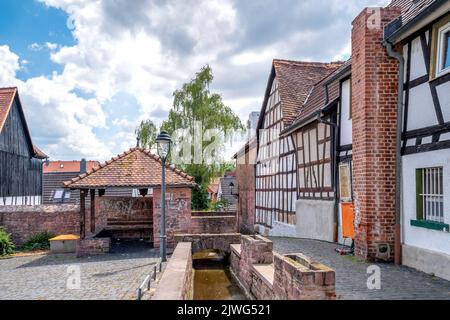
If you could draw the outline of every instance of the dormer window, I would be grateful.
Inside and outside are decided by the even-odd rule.
[[[63,167],[64,169],[64,164],[62,162],[60,165],[61,170]]]

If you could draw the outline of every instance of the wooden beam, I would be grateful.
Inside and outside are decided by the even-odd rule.
[[[94,234],[95,234],[95,194],[96,190],[95,189],[91,189],[90,192],[90,225],[91,233]]]
[[[85,227],[86,203],[86,198],[87,190],[83,190],[80,190],[80,237],[81,239],[85,239],[86,232],[85,231]]]

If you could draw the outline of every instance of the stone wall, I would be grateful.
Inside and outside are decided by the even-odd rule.
[[[77,257],[82,257],[98,255],[102,255],[110,252],[111,242],[110,238],[92,238],[90,239],[86,239],[77,241],[76,251]]]
[[[106,228],[113,229],[113,227],[108,225],[108,219],[114,219],[122,224],[127,224],[127,221],[146,220],[150,220],[149,224],[153,224],[153,199],[150,197],[139,197],[135,198],[131,197],[113,197],[105,196],[101,197],[96,197],[95,206],[95,234],[96,234]],[[136,225],[136,228],[127,230],[119,230],[119,228],[111,231],[113,237],[125,239],[127,238],[138,239],[153,239],[153,227],[150,229],[144,229]],[[86,206],[86,217],[87,235],[90,235],[90,207]]]
[[[281,255],[272,251],[273,245],[271,241],[260,236],[242,236],[241,245],[231,245],[231,272],[244,291],[250,298],[258,300],[324,300],[335,299],[335,271],[322,264],[315,262],[301,254],[297,254]]]
[[[28,240],[35,234],[46,231],[56,235],[67,234],[72,234],[79,235],[80,216],[78,205],[59,204],[57,205],[19,206],[0,206],[0,226],[4,227],[7,233],[10,233],[14,243],[19,246]]]
[[[396,136],[398,62],[393,58],[389,57],[382,43],[384,26],[400,14],[400,8],[367,8],[360,13],[353,22],[352,37],[352,92],[353,180],[355,211],[355,253],[360,257],[371,260],[376,258],[377,246],[387,244],[391,247],[391,258],[393,254],[395,234]]]
[[[224,213],[219,214],[214,213],[210,215],[192,215],[190,228],[189,232],[195,234],[202,234],[206,233],[211,234],[234,233],[237,229],[236,222],[236,215],[231,215]]]
[[[193,278],[192,255],[191,243],[185,243],[178,243],[162,275],[157,288],[151,300],[193,300]]]
[[[233,244],[240,243],[240,239],[241,235],[237,233],[231,233],[229,234],[179,234],[175,235],[175,242],[177,243],[188,242],[192,243],[192,253],[196,253],[200,251],[211,249],[216,249],[226,253],[229,253],[231,250],[230,245]]]
[[[167,244],[169,248],[174,248],[176,243],[174,236],[176,234],[183,234],[188,233],[191,223],[191,188],[168,188],[166,191],[166,226]],[[153,196],[153,227],[154,247],[159,247],[160,239],[161,196],[161,189],[154,189]]]

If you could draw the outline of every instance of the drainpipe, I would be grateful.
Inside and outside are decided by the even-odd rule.
[[[338,214],[339,216],[338,209],[338,198],[337,177],[338,179],[337,173],[337,169],[338,165],[337,160],[338,154],[337,150],[339,134],[338,126],[337,122],[330,122],[325,120],[321,118],[320,114],[319,112],[318,121],[321,123],[331,126],[333,129],[334,136],[333,151],[333,176],[334,192],[333,225],[334,232],[333,235],[333,241],[338,243]]]
[[[395,256],[394,260],[396,265],[401,265],[402,261],[401,246],[401,188],[402,166],[401,149],[403,122],[403,113],[404,73],[405,65],[403,56],[394,50],[392,43],[386,40],[383,43],[389,56],[396,59],[399,63],[398,95],[397,102],[397,125],[396,148],[396,185],[395,208]]]

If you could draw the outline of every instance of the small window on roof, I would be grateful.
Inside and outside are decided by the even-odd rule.
[[[58,200],[63,198],[64,190],[60,189],[58,190],[56,190],[53,197],[56,200]]]
[[[60,168],[64,168],[64,164],[62,162],[60,165]]]

